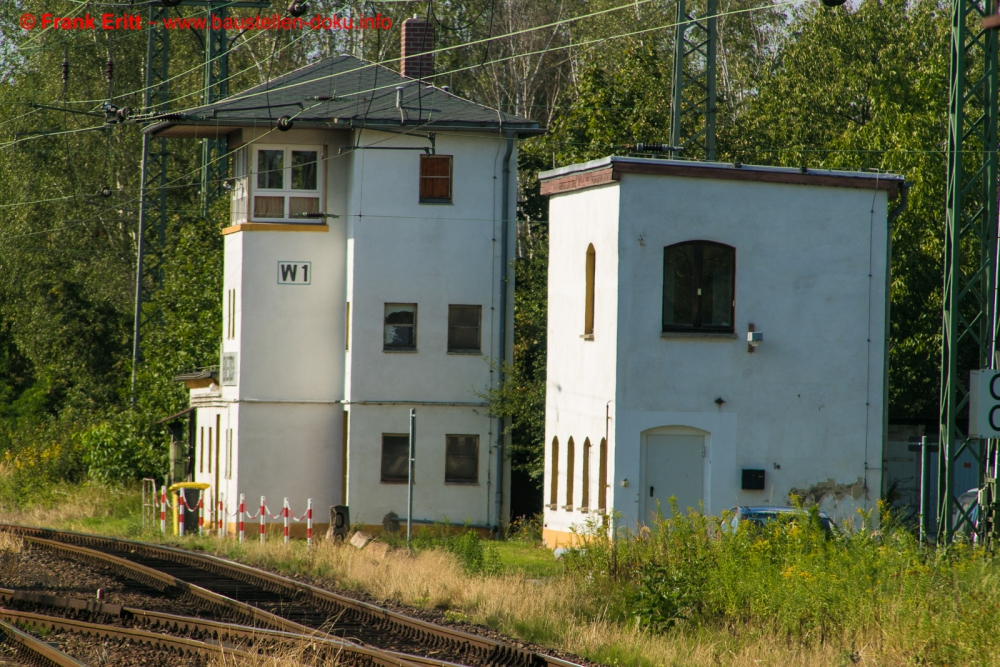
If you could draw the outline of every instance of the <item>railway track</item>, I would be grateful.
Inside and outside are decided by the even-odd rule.
[[[0,530],[20,534],[32,544],[112,567],[119,574],[160,591],[197,598],[201,606],[224,617],[241,619],[241,623],[300,636],[321,636],[356,646],[385,651],[399,659],[443,661],[476,667],[576,667],[573,663],[499,642],[495,640],[413,618],[262,570],[212,556],[169,547],[100,536],[0,523]]]
[[[291,648],[308,658],[324,664],[334,660],[339,665],[352,665],[360,667],[456,667],[451,663],[368,648],[327,636],[323,633],[301,634],[116,605],[0,588],[0,619],[44,628],[153,645],[176,651],[180,655],[198,654],[209,657],[223,653],[239,656]],[[37,613],[39,609],[57,609],[63,616]]]
[[[3,664],[29,665],[37,667],[88,667],[76,659],[43,641],[29,634],[22,631],[9,622],[0,620],[0,634],[4,643],[9,647],[14,655],[16,662],[5,661]]]

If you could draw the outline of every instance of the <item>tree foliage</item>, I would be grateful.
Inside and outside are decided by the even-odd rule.
[[[0,5],[0,445],[9,468],[78,479],[90,468],[105,480],[153,473],[164,437],[154,421],[185,406],[186,392],[170,378],[191,368],[216,364],[221,333],[221,228],[227,219],[225,202],[203,217],[198,185],[198,144],[180,140],[170,141],[168,207],[159,289],[148,305],[136,404],[129,401],[141,134],[135,125],[103,125],[102,102],[141,108],[146,33],[125,31],[23,31],[17,22],[22,12],[70,15],[81,8],[74,0],[17,0]],[[719,158],[761,164],[893,171],[913,182],[910,204],[893,229],[891,412],[894,417],[922,418],[933,414],[937,399],[945,136],[949,16],[934,0],[865,0],[832,10],[812,2],[790,13],[763,0],[724,0],[719,3]],[[421,5],[420,13],[435,22],[437,83],[476,101],[536,119],[550,127],[549,135],[526,141],[519,152],[520,192],[515,302],[515,352],[504,391],[494,396],[493,412],[512,418],[514,468],[538,485],[542,472],[544,429],[548,204],[538,193],[538,171],[628,150],[630,143],[669,140],[674,8],[673,2],[623,4],[615,0],[458,0]],[[230,90],[236,92],[325,56],[347,51],[396,67],[401,22],[414,11],[409,5],[310,0],[317,14],[389,14],[396,28],[390,32],[254,31],[232,36]],[[190,30],[171,34],[171,110],[181,110],[202,103],[203,35]],[[203,9],[184,6],[172,11],[190,15]],[[70,65],[68,82],[61,75],[64,59]],[[108,452],[132,442],[118,458]],[[114,61],[112,81],[107,80],[107,60]]]

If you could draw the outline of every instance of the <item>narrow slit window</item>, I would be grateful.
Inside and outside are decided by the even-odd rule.
[[[582,474],[582,496],[580,506],[582,508],[589,509],[590,485],[590,469],[591,447],[591,441],[586,437],[583,447]]]
[[[574,486],[575,445],[574,440],[571,436],[567,441],[566,470],[566,492],[565,509],[569,510],[573,510]]]
[[[440,155],[429,155],[421,154],[420,159],[420,176],[419,203],[452,203],[452,184],[453,162],[452,156]]]
[[[205,472],[205,427],[201,425],[200,430],[200,443],[199,464],[199,472]]]
[[[381,474],[380,481],[384,483],[395,484],[408,482],[409,436],[396,434],[382,434]]]
[[[449,484],[477,484],[479,480],[478,474],[479,466],[479,435],[446,435],[445,482]]]
[[[208,439],[207,472],[212,474],[212,429],[210,426],[208,429]]]
[[[584,335],[590,337],[594,334],[595,287],[596,251],[591,243],[587,249],[586,258],[586,269],[585,318]]]
[[[602,438],[599,449],[598,495],[598,509],[604,512],[607,508],[608,474],[608,455],[607,440]]]
[[[555,510],[558,505],[558,486],[559,464],[559,442],[557,437],[554,437],[551,444],[550,490],[550,507]]]

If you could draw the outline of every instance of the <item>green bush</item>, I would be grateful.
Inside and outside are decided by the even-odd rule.
[[[848,527],[829,533],[822,528],[814,511],[757,526],[743,522],[737,532],[728,527],[727,517],[706,517],[694,512],[660,520],[636,530],[618,529],[614,538],[595,523],[580,548],[568,553],[567,563],[588,598],[599,601],[608,618],[659,633],[681,625],[739,634],[744,638],[778,636],[805,645],[856,640],[876,646],[887,644],[913,658],[915,664],[973,664],[1000,647],[1000,602],[1000,559],[980,548],[961,543],[945,548],[921,548],[911,533],[883,515],[876,530],[872,515],[860,514],[857,528]]]
[[[149,433],[147,423],[138,413],[129,411],[115,414],[84,432],[80,437],[84,453],[84,458],[90,477],[104,483],[118,483],[160,475],[166,468],[166,447],[156,442]]]

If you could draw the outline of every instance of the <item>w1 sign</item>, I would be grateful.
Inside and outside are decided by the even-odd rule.
[[[1000,370],[987,369],[970,372],[970,401],[969,438],[1000,438]]]

